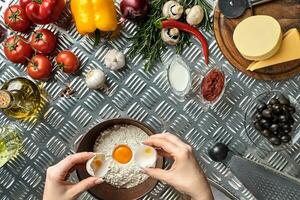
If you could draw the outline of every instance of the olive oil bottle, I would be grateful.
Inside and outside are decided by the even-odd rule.
[[[22,77],[18,77],[10,80],[4,84],[0,90],[0,108],[8,117],[21,120],[25,120],[33,118],[37,118],[38,115],[41,109],[41,94],[39,89],[37,85],[31,81],[27,79]]]

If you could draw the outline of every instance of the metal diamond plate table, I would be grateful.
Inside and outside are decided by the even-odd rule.
[[[74,153],[77,139],[94,125],[106,119],[118,117],[130,117],[144,122],[154,128],[157,132],[168,131],[178,135],[194,147],[198,159],[210,180],[240,199],[248,200],[255,199],[252,195],[231,172],[225,165],[212,161],[207,154],[207,149],[216,142],[223,142],[236,152],[248,158],[268,165],[273,168],[298,178],[300,174],[300,144],[296,144],[293,148],[284,151],[268,153],[254,148],[247,139],[243,125],[243,118],[247,105],[253,97],[264,91],[272,89],[279,89],[287,91],[300,102],[300,75],[285,81],[259,81],[246,76],[233,68],[224,58],[217,45],[212,32],[204,32],[209,41],[210,57],[211,66],[218,65],[222,66],[226,74],[228,84],[222,100],[207,110],[203,108],[197,95],[189,95],[183,100],[176,97],[170,90],[166,76],[166,68],[163,63],[159,63],[146,73],[142,68],[144,62],[139,55],[129,61],[127,57],[127,64],[124,70],[117,72],[110,71],[105,67],[103,57],[110,48],[116,48],[126,54],[130,43],[128,39],[135,31],[135,24],[130,22],[124,24],[119,38],[113,41],[104,41],[95,49],[91,37],[83,37],[76,30],[71,20],[70,10],[66,10],[58,23],[43,26],[54,31],[58,36],[58,50],[71,49],[81,60],[81,70],[78,76],[67,75],[56,69],[54,77],[43,85],[51,100],[49,107],[43,115],[41,121],[34,124],[19,122],[15,122],[22,131],[23,147],[20,155],[0,169],[0,200],[17,199],[41,199],[44,187],[45,173],[47,167],[54,164],[69,154]],[[182,56],[193,71],[193,92],[197,91],[199,84],[199,80],[208,69],[204,66],[204,61],[199,59],[202,55],[200,46],[193,39],[193,44],[185,49]],[[87,71],[96,68],[103,69],[107,75],[107,89],[103,91],[92,91],[87,88],[84,81]],[[7,61],[1,48],[0,69],[0,84],[7,80],[17,76],[26,76],[25,65],[15,65]],[[181,199],[180,194],[163,183],[159,183],[152,192],[143,198],[144,200],[159,199],[170,200]],[[62,98],[59,94],[68,83],[76,91],[75,96],[68,98]],[[171,58],[176,52],[171,48],[162,54],[164,62]],[[13,123],[0,112],[0,125]],[[7,6],[9,1],[0,0],[1,14]],[[95,199],[88,193],[84,193],[80,199]],[[76,175],[72,173],[71,180],[76,181]],[[4,30],[3,18],[1,18],[1,25]]]

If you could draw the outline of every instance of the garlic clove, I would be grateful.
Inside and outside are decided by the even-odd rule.
[[[104,58],[105,65],[110,69],[116,71],[114,70],[118,70],[124,67],[126,63],[125,56],[122,52],[115,50],[117,49],[112,49],[107,52]]]
[[[105,87],[105,83],[106,79],[105,75],[103,71],[99,69],[94,69],[96,70],[91,70],[87,73],[86,78],[86,84],[88,88],[93,89],[101,89]]]

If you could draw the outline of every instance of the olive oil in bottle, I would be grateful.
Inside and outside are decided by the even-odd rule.
[[[3,85],[0,91],[0,109],[9,117],[16,119],[24,120],[29,119],[33,117],[37,117],[40,111],[41,97],[40,91],[37,85],[36,85],[31,81],[27,79],[22,77],[18,77],[10,80]]]

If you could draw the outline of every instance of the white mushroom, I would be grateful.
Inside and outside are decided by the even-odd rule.
[[[161,37],[164,42],[170,45],[175,45],[179,43],[180,37],[180,33],[178,29],[177,28],[174,28],[170,29],[162,29],[161,33]]]
[[[106,79],[105,75],[103,71],[99,69],[95,69],[88,72],[86,76],[86,84],[88,88],[93,89],[103,89],[105,87],[105,83]]]
[[[183,6],[181,6],[178,2],[174,1],[170,0],[172,1],[168,1],[164,4],[163,9],[163,16],[168,17],[168,18],[177,20],[182,17],[183,11],[184,11]]]
[[[186,10],[185,12],[187,16],[186,15],[186,19],[187,23],[193,26],[195,26],[201,23],[204,17],[204,11],[202,7],[198,5],[196,5],[191,8]]]
[[[125,65],[125,55],[121,52],[115,49],[112,49],[108,51],[105,56],[104,59],[105,64],[107,67],[108,68],[115,71],[116,70],[118,70],[124,67]]]

